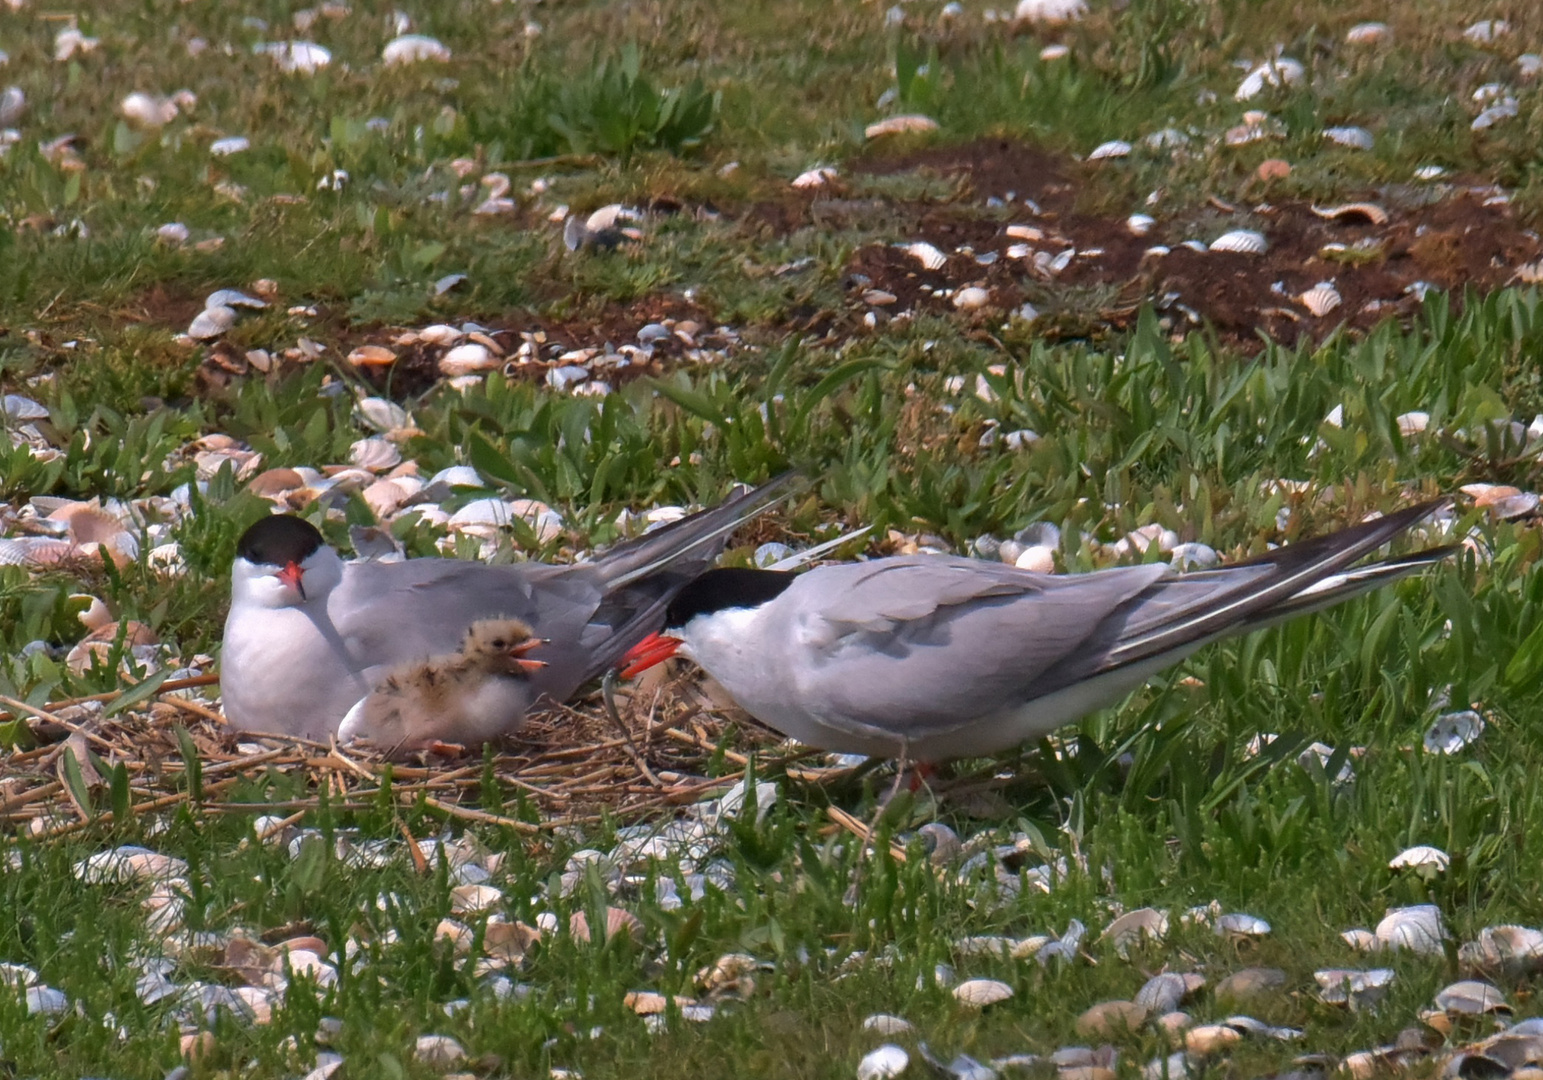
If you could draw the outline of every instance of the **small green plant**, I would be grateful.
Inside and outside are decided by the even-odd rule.
[[[719,94],[707,92],[699,78],[684,86],[660,91],[641,71],[640,52],[635,42],[624,46],[619,57],[601,59],[587,79],[578,77],[560,92],[547,123],[578,153],[600,153],[618,156],[625,164],[638,149],[663,149],[677,155],[699,144],[712,129],[719,107]]]

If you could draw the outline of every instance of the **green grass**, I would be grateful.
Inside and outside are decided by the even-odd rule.
[[[718,500],[728,484],[798,465],[818,478],[810,494],[775,520],[791,541],[861,524],[968,545],[1043,520],[1061,525],[1066,570],[1107,564],[1107,543],[1153,521],[1237,558],[1473,481],[1538,486],[1538,453],[1486,435],[1486,426],[1543,413],[1543,318],[1535,291],[1430,297],[1411,324],[1242,354],[1206,331],[1176,335],[1149,312],[1118,334],[1097,326],[1091,297],[1052,296],[1044,308],[1085,340],[922,315],[864,336],[798,339],[787,326],[843,313],[843,269],[863,243],[900,238],[921,208],[960,208],[949,178],[853,175],[881,95],[940,121],[939,144],[1000,135],[1068,154],[1172,126],[1194,134],[1187,154],[1138,152],[1115,167],[1076,172],[1079,210],[1124,216],[1153,190],[1199,214],[1208,196],[1253,202],[1248,176],[1267,155],[1295,163],[1281,195],[1321,200],[1401,186],[1425,163],[1509,188],[1526,222],[1537,209],[1538,97],[1511,62],[1543,44],[1538,17],[1520,9],[1501,48],[1481,49],[1458,36],[1472,15],[1437,0],[1403,7],[1137,1],[1059,32],[1012,34],[973,7],[949,29],[930,0],[906,4],[897,29],[874,4],[437,4],[411,14],[456,54],[452,64],[381,69],[391,5],[364,4],[307,32],[335,57],[317,76],[283,75],[252,44],[293,37],[294,6],[146,3],[78,8],[98,51],[61,64],[50,58],[59,23],[32,6],[5,16],[0,84],[21,86],[30,104],[0,174],[0,388],[46,404],[49,462],[0,442],[0,496],[15,510],[37,495],[147,499],[194,480],[191,441],[217,431],[247,442],[270,466],[336,463],[368,429],[353,400],[372,391],[340,357],[361,340],[434,321],[597,321],[623,304],[692,295],[705,320],[741,328],[748,344],[719,365],[680,365],[592,400],[497,374],[469,391],[388,389],[421,430],[401,447],[425,472],[469,462],[504,493],[534,496],[562,511],[571,533],[545,548],[511,535],[498,556],[566,559],[615,537],[619,509]],[[1342,1054],[1390,1042],[1458,971],[1453,959],[1354,955],[1337,935],[1405,904],[1436,902],[1458,941],[1496,923],[1543,924],[1535,877],[1543,819],[1534,779],[1543,769],[1543,578],[1536,522],[1497,523],[1464,504],[1454,527],[1481,551],[1330,613],[1204,651],[1124,704],[981,771],[1011,774],[990,799],[901,802],[888,823],[912,857],[869,856],[853,899],[857,843],[826,828],[825,805],[871,815],[888,777],[824,789],[774,775],[783,795],[764,820],[715,833],[704,857],[736,884],[670,911],[655,901],[655,878],[701,870],[689,860],[640,864],[611,900],[643,920],[642,942],[584,945],[558,934],[510,974],[529,994],[500,1001],[473,961],[432,943],[453,883],[444,871],[417,874],[397,841],[447,830],[430,806],[387,800],[367,811],[320,808],[301,823],[322,833],[297,858],[252,836],[250,815],[186,810],[41,844],[17,834],[0,885],[0,961],[28,964],[81,1008],[49,1020],[0,988],[0,1067],[7,1075],[160,1077],[179,1062],[176,1005],[136,998],[137,964],[168,947],[143,924],[144,886],[83,884],[71,865],[113,843],[140,842],[189,861],[189,929],[361,943],[332,989],[295,984],[269,1026],[215,1020],[216,1049],[195,1075],[302,1076],[320,1017],[341,1017],[345,1074],[428,1075],[410,1056],[416,1035],[453,1034],[485,1075],[677,1076],[736,1069],[750,1077],[847,1077],[881,1038],[859,1029],[869,1012],[902,1013],[940,1058],[1001,1056],[1082,1043],[1074,1019],[1093,1002],[1131,996],[1151,972],[1285,968],[1287,990],[1238,1010],[1202,991],[1188,1008],[1202,1020],[1242,1011],[1307,1031],[1301,1044],[1246,1042],[1231,1055],[1236,1076],[1281,1071],[1301,1051]],[[222,471],[172,530],[192,573],[168,582],[146,565],[46,575],[0,565],[0,692],[36,703],[119,687],[111,668],[71,677],[59,655],[81,636],[71,593],[92,592],[187,656],[218,650],[226,573],[239,531],[267,509]],[[600,912],[608,899],[599,875],[560,895],[571,853],[616,846],[618,821],[532,840],[496,827],[449,827],[506,856],[495,876],[510,920]],[[281,352],[303,334],[329,348],[318,363],[211,387],[198,370],[207,350],[175,340],[209,290],[277,281],[275,308],[243,317],[229,343]],[[982,849],[1018,840],[1068,869],[1050,892],[996,893],[990,872],[933,872],[913,830],[945,821]],[[629,989],[695,994],[694,973],[731,951],[766,961],[749,998],[653,1035],[622,1004]],[[647,243],[608,254],[568,255],[549,211],[669,197],[689,211],[649,223]],[[1251,101],[1287,124],[1286,140],[1229,150],[1215,136],[1239,121],[1236,59],[1259,61],[1278,43],[1309,66],[1305,83]],[[789,200],[788,179],[818,163],[841,164],[848,210],[829,227],[763,228],[748,209]],[[956,957],[951,943],[971,934],[1057,934],[1084,922],[1090,964]],[[1351,1014],[1315,1001],[1313,969],[1385,964],[1399,973],[1381,1008]],[[1452,759],[1420,751],[1433,693],[1486,714],[1484,739]],[[1174,932],[1123,961],[1095,937],[1117,908],[1168,909]],[[472,217],[452,160],[511,175],[517,214]],[[936,964],[1009,982],[1017,996],[981,1014],[961,1010],[933,977]],[[1176,917],[1214,899],[1274,925],[1261,942],[1232,943]],[[194,110],[152,133],[119,122],[124,94],[196,92]],[[1471,90],[1493,80],[1519,87],[1520,115],[1486,132],[1469,131]],[[388,866],[362,869],[333,857],[330,837],[345,829],[398,846]],[[1313,740],[1357,753],[1353,785],[1295,762]],[[1386,866],[1411,844],[1440,846],[1453,864],[1430,883]],[[311,793],[277,772],[243,786],[234,801],[279,803]],[[1326,148],[1317,132],[1339,122],[1376,131],[1373,153]],[[1390,17],[1396,44],[1357,50],[1342,44],[1351,23]],[[1167,1049],[1146,1029],[1118,1042],[1124,1076]],[[391,524],[412,555],[432,554],[439,533],[410,515]],[[338,544],[372,513],[356,497],[321,523]],[[51,165],[37,144],[74,131],[83,172]],[[1042,435],[1023,450],[981,443],[990,428]],[[246,153],[211,159],[207,143],[226,134],[250,138]],[[179,220],[192,231],[186,247],[157,242],[155,228]],[[1430,412],[1430,435],[1400,436],[1397,416]],[[230,981],[198,955],[175,978]],[[529,814],[514,791],[488,788],[484,804]],[[467,286],[436,297],[434,280],[465,272]],[[1287,499],[1271,484],[1305,480],[1314,494]],[[1244,752],[1258,733],[1280,736],[1260,758]],[[1068,60],[1038,58],[1050,39],[1072,46]],[[350,175],[340,192],[316,190],[336,168]],[[1530,985],[1502,986],[1526,1016]]]

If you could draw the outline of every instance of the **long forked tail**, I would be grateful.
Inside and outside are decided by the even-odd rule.
[[[1444,498],[1420,504],[1328,535],[1291,544],[1244,563],[1198,575],[1226,575],[1247,567],[1259,568],[1264,573],[1240,579],[1237,589],[1219,591],[1193,609],[1176,611],[1173,616],[1119,642],[1104,658],[1104,667],[1120,667],[1229,632],[1256,629],[1286,617],[1322,608],[1440,560],[1454,549],[1445,547],[1368,566],[1343,574],[1338,573],[1451,502]]]
[[[595,564],[603,573],[609,591],[614,591],[689,557],[700,562],[704,570],[711,566],[731,533],[743,523],[759,515],[777,500],[801,486],[805,479],[798,472],[788,471],[755,488],[738,493],[716,506],[699,512],[614,547]]]

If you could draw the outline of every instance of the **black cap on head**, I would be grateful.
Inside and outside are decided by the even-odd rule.
[[[238,540],[237,555],[253,564],[283,567],[291,563],[300,563],[326,543],[321,533],[307,521],[293,515],[273,515],[260,520],[248,528]]]
[[[685,586],[668,607],[665,624],[667,628],[683,628],[694,616],[741,608],[752,608],[776,598],[795,582],[796,575],[790,572],[742,568],[721,568],[707,571]]]

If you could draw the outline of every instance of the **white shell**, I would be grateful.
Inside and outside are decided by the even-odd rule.
[[[831,167],[822,166],[808,170],[794,178],[791,183],[794,188],[803,190],[823,187],[838,177],[837,170]]]
[[[1088,12],[1088,6],[1085,0],[1019,0],[1014,12],[1013,21],[1019,23],[1046,25],[1057,25],[1082,19]]]
[[[1435,996],[1436,1008],[1449,1013],[1474,1014],[1509,1010],[1503,994],[1496,988],[1484,982],[1473,980],[1466,980],[1449,985]]]
[[[1138,237],[1147,235],[1156,224],[1155,219],[1148,214],[1131,214],[1126,220],[1126,227],[1131,234]]]
[[[355,441],[350,448],[349,463],[372,472],[382,472],[393,468],[402,462],[401,453],[395,445],[383,438],[377,437],[371,437]]]
[[[178,116],[178,106],[172,101],[141,92],[135,92],[126,96],[120,104],[120,113],[132,123],[145,127],[158,128],[170,122]]]
[[[1070,53],[1070,47],[1062,43],[1053,43],[1042,48],[1039,54],[1040,60],[1047,63],[1066,58]]]
[[[185,224],[178,222],[170,222],[157,227],[156,232],[157,239],[167,244],[178,245],[187,242],[191,232]]]
[[[953,989],[953,994],[960,1003],[977,1008],[982,1008],[1012,997],[1014,992],[1011,986],[1003,982],[987,979],[971,979],[961,983]]]
[[[1290,58],[1280,57],[1259,65],[1248,74],[1235,92],[1235,99],[1239,101],[1248,100],[1258,95],[1267,87],[1278,87],[1292,85],[1301,81],[1305,73],[1302,63]]]
[[[856,1071],[858,1080],[887,1080],[904,1072],[909,1064],[909,1055],[903,1048],[890,1044],[885,1044],[865,1055],[860,1061]]]
[[[1428,429],[1430,421],[1429,413],[1421,411],[1411,411],[1399,415],[1395,421],[1402,436],[1409,437],[1423,433]]]
[[[442,374],[453,377],[481,372],[500,366],[502,361],[494,355],[490,349],[480,343],[470,342],[450,348],[439,360],[438,369]]]
[[[1484,110],[1471,122],[1470,128],[1475,131],[1487,129],[1502,121],[1517,116],[1519,112],[1519,103],[1515,97],[1505,97],[1495,104]]]
[[[1130,143],[1118,140],[1109,140],[1094,148],[1088,155],[1087,160],[1092,161],[1126,157],[1131,153],[1133,148]]]
[[[1373,135],[1364,128],[1352,126],[1337,126],[1324,129],[1323,134],[1324,138],[1338,145],[1354,149],[1373,150],[1375,143]]]
[[[913,1025],[901,1017],[880,1013],[867,1016],[862,1023],[862,1030],[871,1031],[883,1036],[896,1036],[906,1034],[914,1030]]]
[[[1356,1005],[1374,997],[1394,980],[1395,972],[1390,969],[1357,970],[1351,969],[1326,969],[1313,972],[1320,987],[1320,999],[1329,1004]]]
[[[331,54],[329,50],[315,43],[300,41],[293,41],[258,46],[255,51],[269,54],[281,70],[287,73],[312,74],[319,69],[330,64]]]
[[[920,114],[908,114],[889,117],[869,125],[865,129],[865,137],[870,139],[899,134],[924,133],[935,131],[939,126],[937,122],[931,118]]]
[[[585,227],[591,234],[617,228],[622,222],[639,220],[640,216],[636,210],[619,203],[605,205],[591,213],[585,221]]]
[[[1428,165],[1417,168],[1414,175],[1417,180],[1426,181],[1432,181],[1440,178],[1446,175],[1447,170],[1443,167],[1435,165]]]
[[[1368,22],[1355,25],[1346,33],[1345,41],[1349,44],[1372,44],[1386,40],[1391,37],[1391,31],[1387,24],[1380,22]]]
[[[1271,933],[1271,925],[1263,919],[1244,913],[1229,913],[1217,918],[1214,925],[1217,936],[1262,937]]]
[[[7,419],[13,421],[28,421],[48,418],[50,414],[47,408],[32,399],[20,395],[6,394],[0,404],[0,413]]]
[[[1525,53],[1518,57],[1516,61],[1519,77],[1526,79],[1533,79],[1543,74],[1543,56],[1533,53]]]
[[[1481,929],[1477,942],[1464,945],[1459,951],[1459,958],[1466,964],[1483,968],[1494,968],[1512,976],[1535,972],[1543,960],[1543,932],[1523,926],[1502,925]]]
[[[1041,545],[1030,545],[1025,547],[1014,561],[1015,568],[1034,572],[1047,574],[1054,572],[1054,560],[1053,551],[1048,547]]]
[[[230,289],[221,289],[209,294],[204,301],[206,309],[219,306],[240,307],[258,310],[267,308],[267,303],[259,299],[250,296],[238,290]]]
[[[983,307],[990,302],[990,290],[976,286],[969,286],[956,291],[952,301],[955,307],[961,310],[975,310]]]
[[[1125,957],[1130,946],[1139,944],[1145,939],[1160,941],[1167,935],[1170,922],[1166,913],[1154,908],[1141,908],[1126,913],[1113,920],[1104,931],[1101,938],[1110,942],[1121,957]],[[1158,1013],[1172,1011],[1165,1008],[1153,1012]],[[1150,1006],[1149,1002],[1142,1002],[1138,996],[1138,1003]]]
[[[410,416],[401,406],[385,398],[377,397],[367,397],[359,400],[356,405],[356,415],[368,425],[378,431],[385,432],[402,429],[410,424]]]
[[[1303,292],[1298,299],[1314,316],[1322,317],[1342,305],[1342,297],[1330,283],[1322,282]]]
[[[1423,745],[1426,753],[1453,755],[1475,742],[1483,734],[1485,722],[1481,714],[1472,709],[1439,715],[1427,729],[1423,737]]]
[[[414,1059],[432,1066],[450,1066],[462,1061],[466,1055],[460,1043],[451,1037],[438,1035],[425,1035],[417,1038],[414,1050]]]
[[[1235,230],[1223,234],[1209,244],[1208,250],[1214,252],[1227,252],[1247,254],[1263,254],[1268,248],[1268,242],[1262,233],[1249,230]]]
[[[1474,44],[1490,44],[1500,37],[1510,33],[1510,25],[1504,20],[1483,20],[1473,23],[1463,31],[1463,37]]]
[[[1380,942],[1372,932],[1362,928],[1354,928],[1341,933],[1340,937],[1352,948],[1361,952],[1375,952],[1380,946]]]
[[[466,884],[450,889],[451,911],[456,914],[481,914],[492,910],[503,901],[503,894],[501,890],[493,886],[482,884]]]
[[[222,305],[211,308],[207,308],[193,319],[187,331],[188,336],[196,340],[211,340],[225,333],[235,325],[237,317],[235,309]]]
[[[935,246],[926,242],[922,241],[901,245],[901,249],[921,263],[924,269],[937,271],[947,264],[947,256]]]
[[[1415,868],[1432,868],[1438,871],[1446,871],[1451,859],[1444,851],[1431,846],[1421,845],[1406,849],[1394,857],[1388,864],[1390,869]]]
[[[472,466],[461,465],[447,467],[435,474],[430,481],[430,485],[442,483],[451,487],[476,488],[484,488],[488,486]]]
[[[1406,949],[1418,955],[1439,956],[1444,953],[1443,941],[1447,936],[1439,909],[1432,905],[1416,905],[1390,910],[1374,931],[1377,940],[1384,946],[1393,950]]]
[[[447,61],[451,59],[451,51],[439,41],[431,37],[417,34],[404,34],[389,42],[383,49],[382,60],[388,66],[428,61]]]
[[[219,139],[212,143],[209,148],[210,155],[222,157],[246,151],[250,148],[250,142],[247,138],[240,136],[233,136]]]

